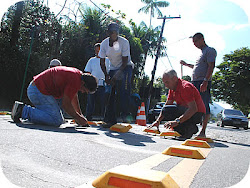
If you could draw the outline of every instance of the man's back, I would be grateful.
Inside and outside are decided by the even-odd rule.
[[[51,95],[55,97],[56,98],[62,98],[63,94],[66,93],[68,97],[73,98],[73,97],[77,92],[80,88],[81,84],[81,78],[82,72],[76,68],[70,67],[60,66],[56,66],[58,67],[51,68],[46,70],[39,74],[35,76],[34,77],[34,81],[39,91],[45,95]]]

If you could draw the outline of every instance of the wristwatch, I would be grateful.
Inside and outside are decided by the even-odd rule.
[[[204,78],[204,81],[208,81],[208,79],[206,78]]]
[[[174,120],[178,123],[176,124],[180,124],[180,120],[181,119],[177,118]]]

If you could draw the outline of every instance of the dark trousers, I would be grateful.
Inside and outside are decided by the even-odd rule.
[[[193,81],[192,84],[197,88],[200,93],[201,96],[206,109],[206,114],[210,114],[210,109],[209,105],[211,97],[210,91],[211,87],[211,81],[208,81],[208,83],[207,90],[204,92],[200,92],[200,85],[202,84],[203,80],[201,81]]]
[[[91,121],[92,119],[92,115],[94,114],[96,102],[99,102],[101,111],[101,117],[105,116],[104,115],[105,101],[105,87],[103,86],[99,86],[94,94],[88,94],[87,96],[87,100],[86,115],[87,119]]]
[[[186,121],[175,127],[174,126],[174,130],[180,133],[181,135],[194,134],[197,132],[198,132],[198,128],[196,124],[200,123],[201,122],[204,115],[204,113],[198,112],[196,112],[191,118]],[[186,107],[175,105],[165,105],[162,110],[165,120],[170,121],[174,120],[184,114],[187,109]]]
[[[117,103],[116,99],[118,98],[116,96],[119,92],[120,94],[120,98],[121,112],[123,116],[125,116],[129,114],[129,107],[130,99],[131,85],[132,67],[133,66],[126,66],[126,67],[118,80],[116,80],[115,85],[113,85],[111,90],[110,97],[109,97],[104,118],[104,121],[107,123],[113,124],[117,123],[116,112],[116,103]],[[110,70],[109,74],[111,78],[115,75],[118,70]]]

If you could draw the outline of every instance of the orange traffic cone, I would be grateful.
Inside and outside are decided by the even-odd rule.
[[[143,101],[140,108],[139,117],[137,114],[136,123],[139,125],[146,126],[146,120],[145,109],[145,105]],[[139,109],[138,110],[139,112]]]

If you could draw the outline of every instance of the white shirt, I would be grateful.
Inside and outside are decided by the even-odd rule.
[[[93,58],[90,58],[86,65],[85,69],[84,70],[84,71],[89,72],[98,79],[98,86],[103,86],[104,84],[105,76],[101,68],[100,63],[100,58],[95,57],[91,57]],[[110,62],[108,58],[106,58],[105,63],[107,72],[109,72],[110,68]]]
[[[109,46],[109,41],[110,37],[107,38],[103,40],[101,44],[99,53],[99,57],[103,58],[108,57],[111,63],[110,68],[110,70],[116,70],[120,68],[122,64],[122,57],[124,57],[128,56],[128,64],[126,65],[131,65],[134,69],[134,65],[132,61],[131,62],[130,49],[129,41],[123,37],[119,36],[118,35],[118,40],[114,42],[112,47]]]

